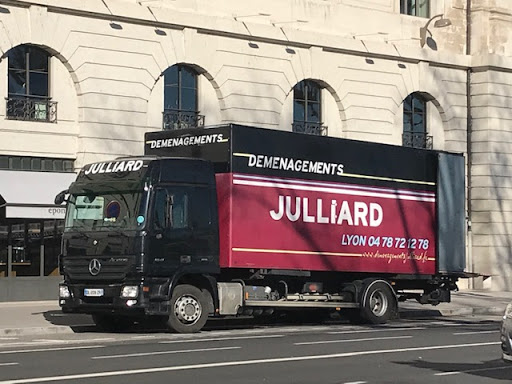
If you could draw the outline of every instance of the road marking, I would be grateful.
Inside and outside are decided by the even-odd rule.
[[[51,348],[45,348],[26,350],[18,350],[4,351],[0,351],[0,354],[7,354],[26,353],[39,352],[56,351],[71,350],[84,349],[103,348],[106,346],[100,345],[94,345],[92,346],[81,346],[73,347]]]
[[[105,338],[101,339],[77,340],[50,340],[46,339],[46,340],[41,339],[28,342],[21,342],[7,343],[0,346],[0,348],[18,347],[25,346],[27,347],[32,346],[40,346],[61,344],[63,345],[78,344],[91,343],[95,343],[99,341],[115,341],[115,338]]]
[[[403,328],[399,328],[379,329],[359,330],[347,331],[340,331],[326,332],[329,334],[348,334],[363,333],[384,332],[404,331],[417,330],[424,330],[427,328],[423,327],[414,327],[410,328],[404,327]]]
[[[141,335],[139,336],[133,336],[129,339],[138,340],[150,339],[154,339],[160,336],[152,335]]]
[[[500,370],[507,369],[511,369],[512,365],[508,366],[507,366],[488,368],[483,368],[470,370],[460,371],[454,371],[439,373],[433,374],[436,376],[444,376],[455,375],[463,373],[471,373],[482,372]]]
[[[95,339],[74,340],[68,340],[48,339],[34,339],[34,341],[40,342],[55,343],[66,344],[79,343],[98,342],[109,341],[113,341],[117,339],[113,338],[93,338]]]
[[[481,347],[501,344],[501,342],[488,342],[486,343],[456,344],[449,345],[418,347],[366,351],[341,353],[325,355],[313,355],[293,357],[288,357],[264,359],[231,361],[190,365],[137,369],[118,371],[111,371],[69,375],[28,378],[0,381],[0,384],[20,384],[70,380],[89,378],[94,378],[132,375],[137,374],[143,374],[200,369],[252,365],[261,364],[280,363],[315,360],[342,358],[390,353],[396,353],[462,348]]]
[[[216,338],[200,339],[178,340],[165,341],[161,341],[158,343],[164,344],[187,343],[198,342],[221,341],[227,341],[247,339],[253,339],[274,338],[278,338],[286,336],[284,335],[263,335],[259,336],[250,336],[232,337]]]
[[[463,332],[453,333],[453,335],[468,335],[481,334],[498,333],[499,333],[499,330],[489,330],[487,331],[481,331],[467,332]]]
[[[0,340],[16,340],[20,338],[17,337],[0,337]]]
[[[183,353],[200,352],[215,351],[224,350],[241,349],[241,347],[218,347],[220,348],[215,348],[193,349],[186,350],[168,351],[162,351],[154,352],[138,353],[118,355],[113,355],[97,356],[91,358],[93,359],[111,359],[118,358],[133,357],[150,356],[154,355],[173,354]]]
[[[343,384],[365,384],[368,382],[364,381],[357,381],[355,382],[347,382]]]
[[[335,340],[320,341],[310,342],[306,342],[294,343],[294,345],[310,345],[321,344],[338,343],[359,342],[371,341],[384,340],[389,340],[402,339],[411,338],[414,336],[400,336],[396,337],[392,337],[370,338],[357,339]]]
[[[19,363],[13,362],[11,363],[0,363],[0,366],[10,366],[19,365]]]

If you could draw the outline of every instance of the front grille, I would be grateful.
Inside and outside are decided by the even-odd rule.
[[[123,280],[133,265],[135,260],[135,256],[113,257],[83,257],[69,256],[67,257],[63,257],[62,264],[64,274],[72,281],[80,281],[84,282],[89,281],[97,282],[102,281],[114,282]],[[93,259],[97,259],[101,265],[100,272],[96,275],[91,274],[89,268],[90,264]]]

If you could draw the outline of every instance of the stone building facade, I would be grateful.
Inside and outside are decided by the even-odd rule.
[[[71,173],[89,162],[142,153],[144,132],[191,125],[243,124],[400,145],[409,145],[465,153],[467,162],[468,270],[484,276],[467,282],[473,288],[512,290],[512,182],[508,179],[512,172],[512,131],[509,127],[512,111],[512,4],[509,0],[303,0],[254,2],[227,0],[82,0],[0,0],[0,92],[7,100],[0,107],[0,243],[5,255],[3,275],[0,257],[0,283],[14,289],[13,270],[22,266],[13,265],[15,225],[23,225],[25,248],[31,231],[40,237],[44,260],[45,221],[52,218],[33,209],[52,207],[51,201],[10,201],[4,196],[17,195],[6,180],[16,179],[16,172],[45,172],[52,177],[42,183],[67,183],[60,173]],[[43,280],[57,273],[41,259],[38,270],[29,275]],[[14,207],[32,208],[32,212],[15,213]],[[53,223],[53,231],[57,239],[61,222]],[[37,192],[29,182],[25,189]]]

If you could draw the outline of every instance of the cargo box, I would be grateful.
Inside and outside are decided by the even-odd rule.
[[[221,268],[241,268],[319,271],[334,271],[418,275],[463,273],[465,265],[465,188],[464,157],[459,154],[272,130],[236,125],[203,129],[150,132],[145,136],[145,155],[202,158],[213,162],[216,173],[219,219],[220,253],[219,260]]]

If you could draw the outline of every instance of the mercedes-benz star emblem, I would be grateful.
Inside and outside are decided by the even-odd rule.
[[[101,262],[97,259],[92,259],[89,264],[89,271],[92,276],[94,276],[98,275],[101,269]]]
[[[98,244],[98,240],[95,239],[93,242],[93,245],[97,245]]]

